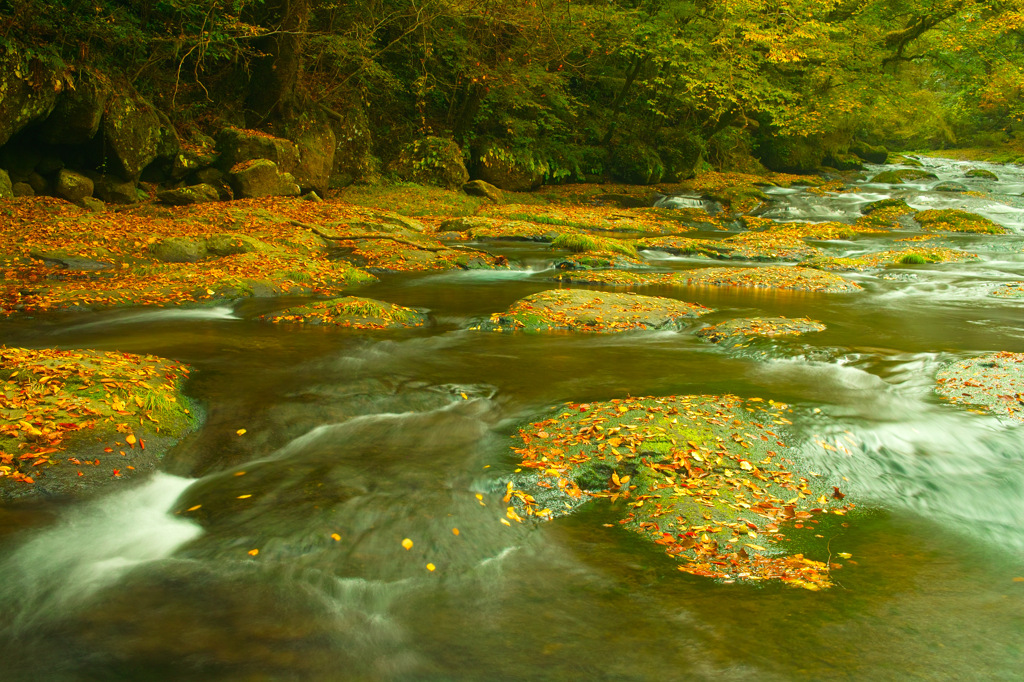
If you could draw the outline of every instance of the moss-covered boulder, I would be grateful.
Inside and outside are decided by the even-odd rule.
[[[73,203],[78,203],[87,197],[92,196],[94,188],[94,184],[92,180],[80,173],[66,169],[62,169],[58,174],[56,180],[56,192],[63,198]]]
[[[1007,229],[980,215],[964,211],[952,209],[940,209],[934,210],[918,211],[913,218],[926,230],[991,234],[1007,234]]]
[[[643,268],[647,267],[647,263],[638,257],[632,257],[610,251],[593,251],[581,253],[574,253],[555,259],[552,266],[559,270],[597,270]]]
[[[990,292],[990,295],[997,298],[1020,299],[1024,299],[1024,282],[1012,282],[998,286]]]
[[[961,183],[950,181],[946,181],[938,184],[932,188],[932,191],[958,194],[962,194],[971,191],[969,187]]]
[[[461,188],[469,179],[469,174],[466,169],[461,148],[454,140],[436,137],[427,137],[408,144],[404,147],[390,169],[403,180],[426,185],[431,185],[453,190]]]
[[[14,187],[7,171],[3,169],[0,169],[0,199],[6,199],[15,198]],[[26,183],[18,183],[21,184],[28,184]]]
[[[216,187],[209,184],[201,183],[200,184],[159,191],[156,196],[159,201],[172,205],[180,206],[219,201],[220,195]]]
[[[151,472],[171,445],[196,424],[181,389],[190,370],[167,359],[116,352],[40,350],[0,347],[0,500],[83,496]]]
[[[712,311],[702,306],[673,299],[630,294],[570,289],[543,291],[518,301],[505,312],[493,314],[489,319],[471,328],[494,331],[538,333],[556,331],[574,331],[607,333],[644,330],[679,329],[687,325],[686,321]]]
[[[297,196],[302,192],[291,173],[282,172],[274,162],[266,159],[258,159],[240,163],[230,169],[228,177],[235,199],[254,198],[273,196]]]
[[[96,178],[95,183],[95,196],[107,203],[125,205],[138,203],[141,199],[138,187],[134,181],[126,180],[113,175],[103,175]]]
[[[881,172],[871,178],[871,183],[888,184],[901,184],[918,180],[929,179],[937,179],[936,174],[920,169],[894,169]]]
[[[259,131],[231,127],[223,129],[217,136],[215,146],[219,155],[218,166],[226,172],[239,164],[260,159],[272,161],[281,172],[288,173],[295,169],[299,162],[299,150],[292,141]]]
[[[568,403],[549,418],[520,428],[512,447],[524,472],[509,479],[506,490],[507,516],[512,522],[532,518],[544,520],[569,513],[587,500],[610,505],[622,515],[619,524],[663,548],[685,573],[727,580],[778,580],[795,587],[817,590],[831,586],[830,572],[841,566],[830,562],[841,547],[829,546],[827,528],[840,524],[852,506],[838,488],[826,488],[794,463],[796,451],[783,442],[787,405],[727,395],[632,398],[598,403]]]
[[[858,141],[853,143],[850,147],[850,152],[867,162],[877,164],[886,164],[889,154],[887,149],[883,146]]]
[[[51,144],[83,144],[94,138],[99,131],[106,105],[113,93],[113,88],[103,77],[93,72],[83,72],[73,88],[63,92],[59,98],[53,111],[40,127],[39,133],[43,140]]]
[[[161,116],[153,104],[129,88],[123,88],[108,101],[103,117],[102,128],[108,154],[119,174],[126,180],[138,181],[145,169],[159,157],[171,162],[178,149],[177,137],[165,116]]]
[[[968,170],[965,174],[965,177],[969,178],[980,179],[994,180],[998,181],[999,179],[998,175],[990,170],[977,168]]]
[[[827,155],[823,160],[823,166],[841,171],[858,171],[864,169],[863,161],[859,156],[853,153],[835,151]]]
[[[206,250],[211,254],[222,257],[238,254],[251,253],[267,253],[277,250],[272,246],[263,241],[245,234],[238,234],[221,233],[208,236],[205,240]]]
[[[762,189],[753,185],[739,184],[709,189],[706,194],[708,198],[721,204],[727,210],[732,213],[749,213],[767,203],[769,199]]]
[[[530,151],[512,149],[498,142],[492,142],[484,145],[476,156],[474,167],[474,173],[478,178],[503,190],[517,192],[525,192],[533,190],[541,186],[549,169],[547,163]]]
[[[940,370],[936,375],[937,392],[948,401],[965,405],[975,410],[1007,417],[1016,421],[1024,422],[1024,353],[998,352],[956,362]]]
[[[294,134],[294,142],[298,157],[298,162],[290,171],[303,192],[315,191],[321,196],[326,196],[330,177],[334,164],[334,155],[336,147],[336,136],[330,125],[320,122],[312,122]]]
[[[665,164],[654,149],[637,143],[622,143],[615,147],[610,155],[609,168],[610,174],[615,180],[629,184],[640,185],[649,185],[661,182],[666,170]]]
[[[825,330],[825,325],[820,322],[806,318],[770,317],[772,318],[749,318],[729,320],[718,324],[702,328],[696,332],[697,336],[713,343],[727,345],[742,343],[744,339],[750,337],[773,338],[787,336],[795,336]]]
[[[157,260],[166,263],[195,263],[207,256],[206,240],[187,237],[168,237],[155,242],[150,245],[150,251]]]
[[[573,253],[611,252],[635,258],[638,256],[636,247],[628,241],[607,237],[603,237],[574,231],[560,233],[551,243],[551,249],[563,249]]]
[[[365,330],[421,327],[429,321],[428,313],[416,309],[366,298],[348,296],[295,306],[276,312],[263,315],[258,319],[276,323],[285,323],[340,327]]]
[[[0,146],[4,145],[17,133],[30,124],[44,120],[54,108],[63,85],[60,75],[40,60],[21,54],[10,41],[5,41],[5,48],[0,54]],[[42,76],[42,83],[35,80],[36,76]]]
[[[786,136],[785,135],[765,135],[759,142],[756,152],[758,159],[768,168],[774,171],[786,173],[804,174],[813,173],[821,166],[825,156],[825,150],[820,139],[813,136]]]
[[[478,179],[465,183],[462,187],[463,192],[469,195],[483,197],[488,199],[496,204],[500,204],[504,202],[504,196],[501,189],[483,180]]]

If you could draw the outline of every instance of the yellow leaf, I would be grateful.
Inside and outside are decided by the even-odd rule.
[[[245,434],[246,433],[246,429],[242,428],[236,431],[236,434],[240,436]]]
[[[761,546],[750,543],[744,543],[746,546],[759,551],[765,551],[765,548]]]
[[[128,434],[125,439],[125,440],[130,446],[134,447],[137,441],[136,437],[132,434]]]
[[[259,551],[259,549],[252,549],[251,551],[250,549],[248,553],[250,556],[254,556],[258,555]]]
[[[332,535],[331,533],[331,538],[336,541],[340,541],[341,540],[341,536],[339,534],[335,533],[333,533]]]
[[[427,570],[433,572],[436,568],[436,566],[432,563],[428,563],[426,566]]]
[[[468,400],[468,397],[466,393],[465,392],[461,392],[460,395],[464,400]]]
[[[501,523],[507,526],[511,526],[511,523],[507,520],[503,518],[501,519],[499,519]]]
[[[406,538],[402,540],[401,544],[406,550],[410,550],[413,546],[413,542],[410,538]]]
[[[837,554],[840,558],[848,559],[852,557],[852,553],[842,552]]]
[[[251,497],[253,495],[249,494],[244,494],[239,496],[238,495],[237,499],[246,499]]]
[[[753,468],[749,461],[745,460],[741,460],[740,463],[740,468],[743,470],[747,471],[751,471]]]
[[[185,510],[189,512],[194,511],[199,509],[203,506],[200,504],[189,508],[189,509]]]
[[[457,528],[453,528],[452,531],[454,535],[458,536],[460,533],[459,529]]]

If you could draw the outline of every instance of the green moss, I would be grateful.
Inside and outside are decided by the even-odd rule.
[[[919,211],[914,217],[923,228],[931,230],[992,234],[1007,234],[1007,229],[982,216],[964,211],[951,209]]]
[[[897,262],[901,264],[924,264],[929,262],[925,257],[925,256],[919,253],[907,253],[899,258]]]
[[[551,248],[564,249],[574,253],[581,253],[603,251],[608,251],[634,257],[638,256],[636,249],[633,245],[614,239],[578,233],[561,234],[552,241]]]

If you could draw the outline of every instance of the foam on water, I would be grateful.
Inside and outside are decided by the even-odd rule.
[[[142,565],[166,559],[178,548],[201,533],[201,529],[194,523],[167,513],[180,494],[194,481],[157,472],[145,483],[66,510],[58,525],[40,531],[0,562],[0,611],[8,616],[0,627],[0,633],[14,634],[35,623],[66,615],[68,611],[84,605],[99,591],[113,584],[128,572]]]
[[[235,313],[234,309],[229,306],[217,306],[206,308],[163,308],[142,310],[105,315],[102,318],[63,328],[62,332],[76,332],[87,329],[120,325],[170,321],[236,320],[240,319]]]

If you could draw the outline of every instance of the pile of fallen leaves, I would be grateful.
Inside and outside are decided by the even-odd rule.
[[[793,319],[781,317],[771,318],[750,318],[730,320],[703,328],[697,331],[696,335],[714,343],[720,343],[728,340],[751,336],[773,338],[781,336],[794,336],[806,333],[825,330],[825,325],[817,321],[806,318]]]
[[[0,347],[0,476],[26,483],[33,483],[33,472],[39,468],[68,463],[61,456],[66,439],[75,432],[91,428],[98,433],[121,434],[126,446],[145,448],[145,443],[134,435],[135,426],[179,436],[189,425],[190,417],[180,398],[180,386],[190,371],[184,366],[161,358],[116,352],[43,350]],[[84,463],[71,461],[76,467]]]
[[[521,428],[514,451],[520,458],[520,474],[507,484],[508,518],[518,522],[530,516],[545,519],[560,515],[586,499],[603,498],[620,507],[625,517],[618,523],[650,539],[679,561],[682,572],[728,580],[777,580],[814,591],[831,585],[830,571],[836,569],[822,523],[833,516],[844,516],[853,505],[841,503],[845,495],[837,488],[826,491],[792,470],[780,430],[791,423],[785,416],[786,405],[727,395],[627,399],[588,404],[566,403],[554,417]],[[810,559],[787,539],[790,534],[801,535],[825,560]]]
[[[427,319],[427,315],[421,311],[407,307],[366,298],[350,296],[313,302],[302,306],[294,306],[281,311],[260,316],[261,320],[277,323],[289,323],[337,326],[347,328],[367,330],[423,326]]]

